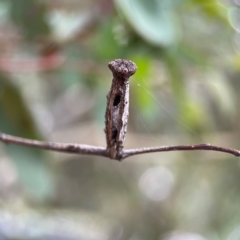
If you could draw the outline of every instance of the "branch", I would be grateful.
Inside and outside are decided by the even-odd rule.
[[[35,140],[32,140],[24,138],[14,136],[6,134],[0,133],[0,141],[9,144],[15,144],[33,147],[42,149],[55,151],[69,153],[81,154],[92,155],[107,157],[107,153],[105,148],[88,145],[72,143],[65,143],[47,142]]]
[[[107,98],[107,105],[105,117],[105,129],[107,144],[106,148],[74,143],[64,143],[46,142],[27,139],[0,133],[0,141],[9,144],[16,144],[49,150],[69,153],[93,155],[105,157],[117,160],[122,160],[128,157],[140,154],[156,152],[179,151],[184,151],[205,150],[223,152],[231,154],[235,156],[240,156],[240,151],[235,149],[211,145],[209,144],[187,145],[165,146],[144,148],[123,150],[123,145],[127,128],[128,119],[129,97],[129,77],[134,74],[137,68],[135,64],[128,60],[117,59],[112,61],[108,65],[113,74],[113,79],[111,88]]]
[[[215,151],[219,152],[223,152],[231,154],[238,157],[239,155],[240,157],[240,151],[236,149],[223,147],[219,146],[216,146],[208,144],[199,144],[197,145],[182,145],[168,146],[152,147],[146,148],[132,149],[124,150],[122,155],[122,159],[124,159],[131,156],[147,153],[159,152],[178,151],[185,151],[204,150]]]
[[[80,154],[100,156],[110,158],[107,148],[99,147],[88,145],[72,143],[64,143],[48,142],[33,140],[17,137],[11,135],[0,133],[0,142],[3,142],[7,144],[16,144],[26,146],[34,147],[42,149],[55,151],[76,154]],[[147,153],[159,152],[176,151],[184,151],[205,150],[223,152],[231,154],[235,156],[240,156],[240,151],[235,149],[216,146],[208,144],[199,144],[197,145],[185,145],[165,146],[144,148],[123,150],[121,154],[117,157],[113,159],[118,160],[122,160],[129,157],[136,155]]]

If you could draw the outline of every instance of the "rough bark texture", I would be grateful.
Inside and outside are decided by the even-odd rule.
[[[134,74],[137,68],[133,62],[127,60],[117,59],[112,61],[108,65],[113,74],[112,86],[108,95],[107,96],[107,105],[105,117],[105,129],[107,144],[107,148],[108,156],[112,159],[121,159],[123,146],[127,129],[128,118],[129,112],[129,77]]]

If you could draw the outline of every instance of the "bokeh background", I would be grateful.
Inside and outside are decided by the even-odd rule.
[[[163,145],[207,143],[240,149],[240,94],[240,0],[234,0],[27,0],[0,0],[0,131],[10,134],[33,139],[62,142],[71,142],[105,146],[104,121],[107,94],[110,88],[112,76],[107,66],[108,62],[116,58],[130,59],[138,65],[137,73],[131,78],[130,111],[126,148]],[[132,157],[120,163],[105,158],[49,152],[13,145],[7,145],[0,143],[0,239],[89,240],[151,240],[223,240],[240,240],[240,166],[238,158],[227,154],[206,151],[155,153]]]

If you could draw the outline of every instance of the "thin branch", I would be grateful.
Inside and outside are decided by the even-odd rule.
[[[17,137],[11,135],[0,133],[0,141],[9,144],[18,144],[20,145],[34,147],[42,149],[55,151],[76,154],[82,154],[100,156],[110,158],[109,154],[106,148],[88,145],[72,143],[66,143],[46,142],[28,139]],[[151,147],[147,148],[131,149],[123,150],[121,155],[115,158],[115,160],[122,160],[129,157],[136,155],[147,153],[159,152],[176,151],[184,151],[205,150],[223,152],[231,154],[235,156],[240,156],[240,151],[236,149],[228,148],[206,144],[200,144],[196,145],[181,145],[169,146]]]
[[[14,136],[6,134],[0,133],[0,141],[9,144],[17,144],[27,146],[34,147],[42,149],[55,151],[69,153],[81,154],[92,155],[107,157],[107,153],[105,148],[88,145],[72,143],[65,143],[47,142],[35,140],[32,140],[24,138]]]
[[[124,150],[122,155],[122,159],[124,159],[131,156],[140,154],[158,152],[179,151],[185,151],[204,150],[215,151],[228,153],[238,157],[239,155],[240,157],[240,151],[236,149],[229,148],[211,145],[209,144],[200,144],[196,145],[184,145],[166,146],[154,147],[144,148],[134,149]]]

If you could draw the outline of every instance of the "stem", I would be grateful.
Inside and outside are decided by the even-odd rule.
[[[97,147],[89,145],[80,144],[72,143],[65,143],[47,142],[35,140],[31,140],[29,139],[18,137],[6,134],[0,133],[0,141],[4,142],[8,144],[15,144],[33,147],[48,150],[63,152],[68,153],[84,154],[91,155],[95,155],[100,156],[107,157],[107,153],[105,148],[101,147]]]
[[[140,154],[158,152],[177,151],[189,151],[202,150],[215,151],[228,153],[238,157],[239,155],[240,157],[240,151],[236,149],[223,147],[219,146],[216,146],[208,144],[199,144],[197,145],[183,145],[167,146],[153,147],[145,148],[133,149],[125,150],[122,155],[122,159],[124,159],[131,156]]]
[[[16,144],[26,146],[34,147],[42,149],[63,152],[68,153],[79,154],[83,154],[99,156],[105,157],[109,158],[107,150],[106,148],[88,145],[72,143],[66,143],[46,142],[34,140],[27,139],[1,133],[0,134],[0,141],[9,144]],[[236,149],[229,148],[211,145],[209,144],[200,144],[196,145],[184,145],[166,146],[154,147],[134,149],[129,149],[122,151],[121,155],[114,159],[117,160],[122,160],[131,156],[147,153],[159,152],[176,151],[186,151],[205,150],[223,152],[231,154],[235,156],[240,156],[240,151]]]

